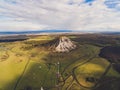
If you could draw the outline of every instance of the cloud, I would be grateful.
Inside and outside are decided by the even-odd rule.
[[[60,29],[65,30],[63,29],[72,30],[119,30],[120,28],[119,24],[120,22],[120,13],[119,8],[120,10],[120,4],[119,0],[1,0],[0,3],[0,30],[35,30],[54,29]]]
[[[114,8],[112,9],[120,10],[120,0],[106,0],[105,3],[109,8]]]

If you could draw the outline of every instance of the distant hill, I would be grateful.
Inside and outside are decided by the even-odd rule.
[[[20,41],[27,40],[29,38],[25,35],[14,35],[12,36],[6,36],[0,37],[0,42],[9,42]]]
[[[120,32],[119,31],[117,32],[112,31],[110,32],[105,31],[107,32],[101,32],[101,34],[110,35],[120,35]]]
[[[64,32],[71,32],[71,30],[41,30],[39,31],[18,31],[20,32],[16,31],[6,31],[0,32],[0,35],[6,35],[19,34],[32,34],[45,33],[51,33]]]
[[[0,31],[0,35],[19,35],[32,34],[36,34],[49,33],[54,33],[52,34],[57,33],[72,33],[70,32],[74,33],[78,33],[76,34],[81,33],[85,33],[83,34],[87,33],[92,34],[92,33],[96,33],[106,35],[120,35],[120,31],[101,31],[103,32],[99,31],[95,31],[91,30],[92,31],[88,31],[80,30],[82,31],[77,31],[73,30],[75,31],[69,30],[38,30],[34,31]]]

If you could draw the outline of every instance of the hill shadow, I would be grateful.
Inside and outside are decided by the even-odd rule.
[[[111,63],[112,63],[112,64],[116,71],[117,70],[120,74],[120,46],[107,46],[103,48],[102,48],[99,54],[99,56],[106,59]]]

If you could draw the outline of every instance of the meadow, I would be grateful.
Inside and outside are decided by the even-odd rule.
[[[41,90],[41,86],[44,90],[120,90],[120,85],[119,87],[120,79],[120,72],[117,71],[114,67],[111,62],[105,58],[99,56],[101,49],[107,46],[120,46],[120,36],[110,35],[87,34],[83,35],[65,35],[68,37],[77,45],[77,48],[69,52],[62,53],[56,52],[50,49],[50,45],[45,45],[46,43],[49,44],[50,41],[54,40],[57,36],[55,35],[38,35],[34,36],[31,35],[27,36],[27,39],[21,41],[1,42],[0,43],[0,90]]]

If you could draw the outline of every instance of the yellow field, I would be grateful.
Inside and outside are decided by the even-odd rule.
[[[40,44],[45,43],[55,38],[56,37],[50,36],[38,36],[33,38],[29,37],[29,39],[24,41],[20,41],[4,43],[0,43],[0,90],[40,90],[41,86],[45,88],[45,90],[58,90],[58,88],[61,90],[90,90],[97,85],[101,85],[101,81],[99,80],[104,80],[104,78],[116,78],[120,78],[120,74],[111,66],[109,67],[110,63],[105,59],[99,57],[98,55],[100,51],[101,47],[96,46],[89,44],[82,44],[76,43],[78,47],[78,48],[68,53],[60,53],[54,52],[49,50],[48,47],[42,46],[40,46]],[[57,64],[59,60],[60,65],[59,67],[60,75],[58,78],[58,68]],[[71,36],[71,38],[75,38],[75,36]]]

